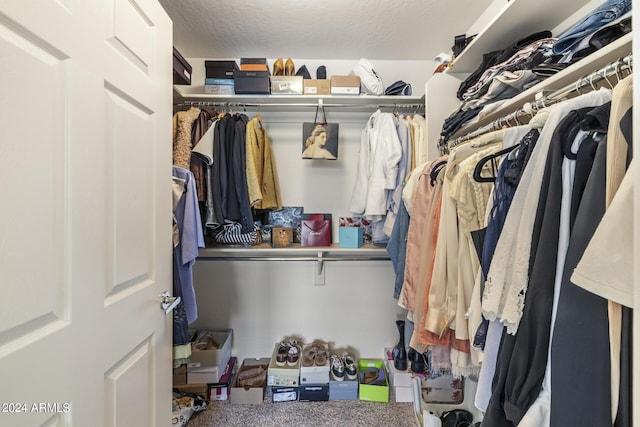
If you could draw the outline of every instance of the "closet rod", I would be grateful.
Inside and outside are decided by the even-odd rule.
[[[514,125],[520,125],[520,119],[529,116],[533,116],[538,110],[559,102],[565,100],[567,96],[576,92],[582,95],[582,89],[586,88],[596,90],[595,83],[605,80],[612,87],[609,76],[615,75],[618,82],[623,78],[622,71],[628,71],[632,72],[632,66],[633,59],[631,54],[586,76],[582,77],[575,82],[555,91],[534,101],[525,103],[522,107],[513,112],[490,123],[474,131],[448,142],[447,147],[449,150],[462,143],[472,139],[480,135]]]
[[[183,101],[176,104],[176,106],[192,107],[218,107],[235,108],[252,107],[256,108],[267,107],[279,107],[292,108],[296,107],[313,108],[317,108],[319,103],[281,103],[277,102],[269,103],[236,103],[201,101]],[[424,104],[407,104],[403,103],[381,104],[374,104],[363,102],[357,103],[329,104],[325,103],[321,105],[326,108],[357,108],[368,107],[373,109],[380,108],[416,109],[424,109]]]
[[[201,256],[197,259],[207,261],[387,261],[391,258],[382,256],[378,257],[373,256],[369,257],[271,257],[249,256],[231,256],[227,257],[209,256]]]

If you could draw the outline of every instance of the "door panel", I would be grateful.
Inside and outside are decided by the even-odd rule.
[[[156,0],[42,1],[37,3],[0,0],[0,58],[3,68],[0,126],[3,132],[0,147],[0,201],[0,339],[0,405],[0,425],[93,426],[170,425],[171,359],[171,318],[160,309],[160,293],[171,288],[171,22]]]

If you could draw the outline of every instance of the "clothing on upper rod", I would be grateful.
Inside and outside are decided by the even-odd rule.
[[[613,89],[613,83],[609,77],[616,76],[616,83],[620,81],[623,77],[623,72],[631,72],[633,59],[631,54],[613,63],[582,78],[535,101],[524,104],[521,108],[474,131],[448,142],[446,150],[442,145],[440,149],[445,151],[481,134],[488,132],[507,126],[511,126],[514,121],[516,125],[530,117],[542,108],[553,104],[564,99],[573,93],[581,94],[583,89],[588,90],[596,89],[595,84],[604,80],[609,88]]]

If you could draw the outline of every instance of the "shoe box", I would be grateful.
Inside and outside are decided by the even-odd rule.
[[[273,353],[268,366],[268,371],[267,384],[270,386],[274,386],[297,387],[300,383],[300,356],[295,365],[292,366],[286,363],[282,366],[278,366],[276,362],[276,357],[279,345],[279,343],[276,343]]]
[[[303,79],[303,95],[327,95],[331,94],[331,84],[330,80],[324,79]]]
[[[379,402],[389,402],[389,388],[388,375],[385,368],[385,362],[381,359],[360,359],[358,362],[359,400]],[[381,380],[382,384],[366,384],[365,379],[366,373],[377,369],[378,376]]]
[[[194,340],[204,332],[213,339],[218,346],[216,347],[209,347],[205,349],[198,349],[196,341],[192,342],[192,353],[190,359],[191,364],[195,367],[216,366],[222,365],[223,370],[231,356],[232,339],[233,331],[230,329],[207,329],[205,330],[196,331]]]
[[[270,76],[271,88],[271,94],[288,94],[303,95],[303,76]]]
[[[174,46],[173,48],[173,84],[178,85],[191,85],[192,66],[189,63],[180,53]]]
[[[329,383],[329,400],[358,400],[358,380],[347,380],[346,378],[342,381],[337,381],[331,380]]]
[[[205,60],[205,79],[234,79],[234,71],[239,69],[236,61],[232,60]]]
[[[225,78],[205,78],[205,94],[224,95],[233,95],[235,92],[235,82],[233,78],[229,79]]]
[[[329,390],[330,386],[328,382],[324,384],[302,384],[298,387],[299,391],[299,401],[303,402],[324,401],[329,401]]]
[[[300,370],[300,385],[309,384],[328,384],[330,380],[330,359],[327,355],[325,365],[317,366],[314,360],[314,365],[310,366],[305,366],[301,363]],[[313,344],[308,344],[303,346],[301,357],[304,355]]]
[[[409,368],[403,371],[396,369],[395,366],[391,348],[385,348],[385,363],[387,371],[389,375],[389,383],[391,387],[392,394],[396,402],[414,402],[413,381],[414,375]]]
[[[360,95],[360,77],[351,75],[332,75],[330,80],[331,84],[331,95]]]
[[[234,375],[237,359],[236,357],[231,357],[224,372],[219,381],[220,382],[207,384],[208,388],[208,393],[207,398],[211,401],[217,400],[220,401],[228,400],[229,392],[229,388]]]
[[[294,401],[298,400],[299,387],[295,386],[268,386],[267,391],[267,397],[274,403]]]
[[[421,379],[422,399],[428,403],[453,404],[461,404],[464,398],[464,378],[455,378],[452,374],[439,372],[436,370],[432,370],[426,373],[414,374]]]
[[[192,353],[186,369],[186,380],[187,384],[211,383],[215,383],[219,382],[228,364],[231,357],[231,352],[232,330],[228,329],[224,330],[212,330],[200,331],[196,333],[196,337],[205,332],[212,337],[215,342],[218,346],[204,349],[197,349],[197,343],[192,341]]]
[[[270,78],[269,71],[254,71],[234,70],[234,88],[235,94],[270,94]]]
[[[261,386],[252,387],[246,386],[240,386],[238,383],[238,376],[244,371],[255,368],[260,367],[267,371],[269,364],[269,358],[249,358],[243,360],[242,365],[237,370],[233,377],[229,391],[229,401],[233,404],[262,404],[264,400],[266,387],[266,377]]]

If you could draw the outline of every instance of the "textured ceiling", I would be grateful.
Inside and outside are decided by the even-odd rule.
[[[232,1],[210,0],[160,0],[174,24],[174,44],[185,57],[198,58],[237,58],[241,57],[347,59],[361,58],[392,60],[432,60],[439,52],[449,52],[455,35],[463,34],[492,1],[488,0],[328,0],[319,1],[299,0],[252,0]]]

